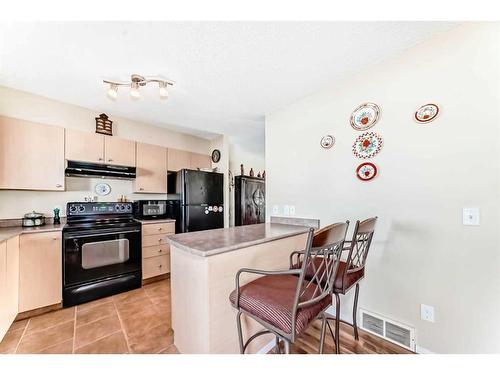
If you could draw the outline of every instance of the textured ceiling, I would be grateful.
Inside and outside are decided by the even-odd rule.
[[[264,146],[264,115],[313,92],[331,84],[347,74],[351,74],[400,52],[456,25],[448,22],[158,22],[56,22],[22,23],[0,23],[0,84],[80,106],[209,138],[217,134],[226,134],[249,150],[260,151]],[[147,89],[139,102],[132,101],[124,90],[116,101],[111,101],[106,96],[102,78],[107,77],[126,79],[133,73],[148,75],[162,75],[176,82],[167,101],[159,101],[155,89]]]

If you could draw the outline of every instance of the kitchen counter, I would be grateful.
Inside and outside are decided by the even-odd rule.
[[[64,224],[46,224],[46,225],[35,227],[24,227],[20,226],[4,227],[0,227],[0,242],[2,242],[18,235],[32,233],[52,232],[57,231],[62,231]]]
[[[239,353],[236,325],[236,311],[229,302],[229,295],[235,287],[235,276],[240,268],[253,268],[269,270],[286,270],[289,266],[289,257],[292,251],[305,249],[309,227],[267,223],[253,225],[180,234],[169,236],[170,250],[172,327],[175,333],[173,342],[181,353],[191,354],[212,353]],[[246,350],[247,354],[261,351],[272,338],[265,334],[253,341]],[[258,323],[250,319],[243,319],[242,324],[244,337],[248,337],[262,328]],[[241,285],[261,276],[246,273],[241,275]]]
[[[175,219],[162,219],[148,220],[134,219],[137,221],[141,223],[142,224],[151,224],[164,223],[168,223],[175,222]]]
[[[169,236],[169,241],[171,245],[199,256],[205,257],[236,250],[284,238],[301,234],[308,232],[309,228],[304,226],[269,223],[264,224],[259,224],[235,227],[180,234]]]

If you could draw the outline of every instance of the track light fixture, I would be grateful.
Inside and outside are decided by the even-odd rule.
[[[137,100],[141,97],[140,87],[145,86],[150,83],[158,83],[159,91],[159,97],[164,100],[168,98],[169,94],[168,90],[168,86],[173,86],[174,82],[170,80],[164,78],[160,76],[156,76],[146,77],[136,74],[132,74],[130,81],[116,81],[108,79],[104,79],[103,82],[110,85],[107,91],[108,97],[113,100],[116,100],[118,93],[118,88],[121,86],[126,86],[130,88],[130,95],[132,99]]]

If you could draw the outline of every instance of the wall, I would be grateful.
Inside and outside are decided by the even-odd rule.
[[[165,199],[167,194],[132,194],[132,181],[109,180],[80,178],[66,178],[66,192],[16,191],[0,191],[0,219],[21,217],[27,212],[35,210],[52,216],[52,211],[55,206],[62,208],[62,215],[65,215],[65,204],[69,201],[81,201],[86,196],[92,196],[96,195],[93,191],[96,183],[101,182],[109,183],[112,189],[110,195],[98,199],[102,201],[116,201],[118,196],[124,194],[130,199]],[[95,132],[95,118],[100,113],[89,109],[56,101],[24,92],[0,86],[0,115],[23,119],[36,122],[83,130],[91,132]],[[149,125],[114,116],[108,113],[113,123],[114,135],[120,137],[153,144],[206,154],[210,153],[210,141],[178,132]]]
[[[247,150],[243,145],[229,141],[229,148],[230,152],[229,159],[229,168],[232,178],[231,183],[234,183],[234,176],[238,176],[241,175],[241,170],[240,165],[244,164],[244,171],[245,175],[249,175],[250,169],[253,168],[256,177],[259,172],[263,173],[265,169],[265,154]],[[229,216],[230,226],[234,226],[234,186],[231,186],[230,191],[230,218]]]
[[[323,225],[348,219],[352,221],[376,215],[380,218],[367,266],[367,276],[362,283],[359,306],[416,327],[418,347],[441,353],[483,353],[500,351],[500,332],[497,319],[500,314],[500,283],[499,220],[500,208],[499,137],[500,69],[498,24],[468,24],[436,37],[393,58],[266,116],[267,216],[272,205],[295,204],[297,216],[318,217]],[[352,110],[364,101],[373,101],[382,107],[381,121],[372,129],[383,137],[385,143],[381,153],[371,160],[379,167],[379,175],[372,182],[361,182],[354,176],[355,167],[362,162],[354,157],[351,150],[355,137],[360,134],[349,126],[349,117]],[[419,125],[412,118],[415,108],[429,102],[437,102],[443,111],[435,121],[427,125]],[[481,226],[462,226],[462,207],[480,207]],[[435,324],[420,320],[420,303],[435,306]],[[334,134],[337,142],[331,150],[323,150],[318,144],[324,134]],[[353,292],[342,302],[342,316],[349,321]]]

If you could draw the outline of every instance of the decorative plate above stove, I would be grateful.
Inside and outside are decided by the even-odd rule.
[[[97,185],[96,183],[95,190],[96,194],[101,195],[99,196],[104,196],[108,195],[111,191],[111,188],[109,184],[105,183],[98,183]]]

